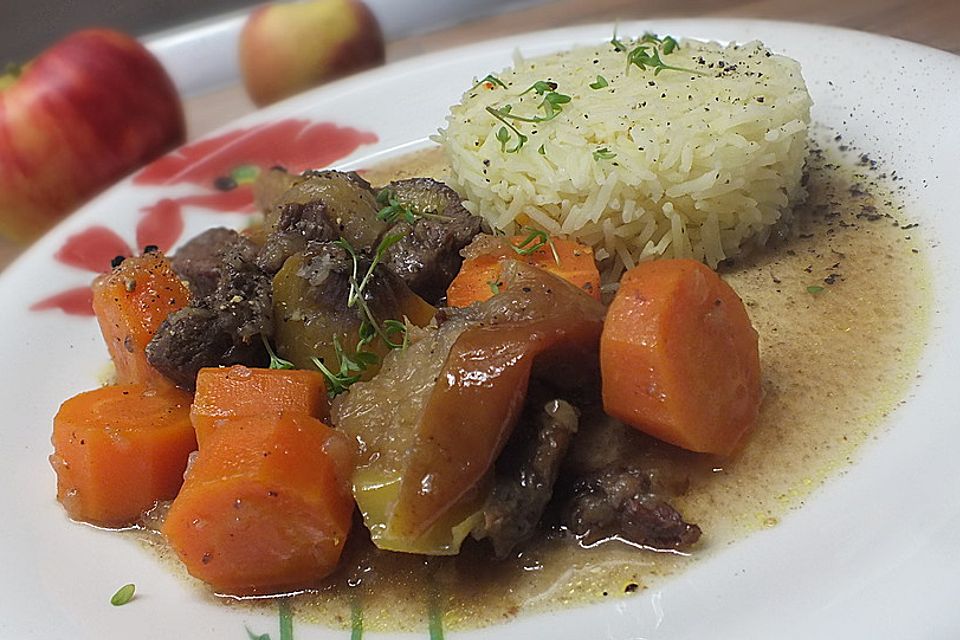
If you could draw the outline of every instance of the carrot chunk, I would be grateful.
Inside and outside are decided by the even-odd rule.
[[[256,416],[291,411],[301,412],[325,420],[329,415],[329,407],[323,376],[319,371],[252,368],[239,365],[226,368],[202,368],[197,377],[196,393],[191,411],[191,418],[199,445],[203,446],[209,435],[223,418]]]
[[[174,388],[153,389],[143,385],[113,385],[82,393],[64,402],[54,419],[52,442],[55,448],[49,460],[57,474],[57,496],[71,518],[106,527],[122,527],[135,523],[143,512],[158,501],[173,498],[181,486],[189,454],[197,448],[189,416],[190,394]]]
[[[155,251],[139,256],[128,258],[110,272],[97,277],[93,284],[93,306],[103,336],[116,369],[118,383],[170,384],[148,363],[145,349],[161,324],[170,313],[186,306],[189,300],[189,290],[172,269],[168,260]]]
[[[257,417],[227,418],[211,432],[168,513],[162,531],[190,573],[221,593],[236,595],[258,595],[279,593],[313,586],[336,567],[351,525],[354,506],[349,484],[355,453],[354,441],[305,414],[291,412]]]
[[[605,321],[600,348],[603,400],[605,412],[652,436],[692,451],[728,455],[756,421],[761,400],[761,389],[758,338],[740,298],[713,270],[693,260],[659,260],[639,265],[624,274]]]
[[[600,278],[591,247],[567,240],[555,238],[526,254],[519,254],[514,248],[521,248],[530,236],[515,236],[511,238],[496,238],[489,236],[480,236],[466,251],[467,258],[447,291],[447,304],[452,307],[465,307],[472,303],[488,299],[505,287],[502,276],[502,260],[507,259],[516,260],[545,270],[564,279],[587,292],[596,299],[600,300]]]

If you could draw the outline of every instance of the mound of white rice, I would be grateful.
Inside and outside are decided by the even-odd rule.
[[[494,228],[516,234],[524,226],[534,226],[593,245],[608,282],[639,261],[660,257],[694,257],[712,266],[739,253],[748,240],[764,242],[771,230],[805,194],[801,184],[811,103],[797,61],[770,52],[759,42],[736,45],[683,41],[677,46],[647,42],[646,54],[657,53],[662,62],[688,71],[628,65],[628,55],[644,42],[621,39],[621,51],[610,43],[527,60],[517,56],[514,66],[493,75],[465,93],[460,104],[454,106],[438,138],[447,153],[454,179],[470,210],[485,217]],[[569,103],[554,99],[555,107],[541,105],[550,92],[570,97]],[[529,122],[512,117],[544,118],[557,111],[549,121]],[[540,80],[552,84],[521,94]],[[519,149],[519,133],[527,138]]]

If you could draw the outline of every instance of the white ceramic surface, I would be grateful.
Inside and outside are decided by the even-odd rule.
[[[815,103],[814,116],[903,177],[904,199],[930,246],[935,292],[933,325],[917,382],[878,440],[865,446],[856,465],[821,488],[776,528],[749,537],[633,598],[520,619],[500,627],[448,634],[450,638],[551,639],[720,638],[960,638],[960,483],[955,472],[960,444],[960,289],[960,201],[958,197],[960,58],[909,43],[837,29],[759,21],[675,20],[620,25],[621,33],[657,32],[690,37],[740,41],[758,38],[801,61]],[[0,299],[7,300],[0,324],[0,361],[7,367],[0,390],[0,404],[8,413],[2,424],[0,463],[5,478],[0,502],[0,638],[246,639],[244,626],[276,636],[276,618],[212,604],[131,540],[69,522],[54,497],[55,477],[47,462],[52,417],[63,398],[97,385],[96,373],[107,357],[93,318],[27,310],[37,299],[88,283],[91,274],[53,259],[69,236],[99,223],[111,227],[132,245],[140,209],[166,196],[187,197],[197,185],[137,186],[127,181],[106,193],[49,234],[0,278]],[[515,46],[528,55],[610,38],[611,24],[520,36],[441,53],[380,69],[293,99],[231,125],[229,129],[293,117],[333,122],[375,132],[380,142],[364,145],[338,164],[355,167],[424,142],[471,81],[507,64]],[[244,220],[183,203],[186,238],[207,225]],[[138,599],[123,608],[110,607],[109,598],[117,587],[131,581],[138,585]],[[297,640],[348,638],[350,633],[299,624]]]

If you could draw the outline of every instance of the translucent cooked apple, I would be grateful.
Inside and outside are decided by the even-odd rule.
[[[503,269],[509,286],[500,295],[461,311],[447,311],[436,324],[410,337],[412,344],[387,356],[380,374],[367,383],[357,383],[335,409],[335,423],[362,443],[361,462],[353,477],[355,495],[374,542],[382,548],[428,554],[455,554],[481,506],[489,471],[511,433],[524,404],[531,375],[547,380],[555,387],[577,395],[598,381],[597,350],[604,312],[603,306],[584,292],[553,275],[511,260]]]

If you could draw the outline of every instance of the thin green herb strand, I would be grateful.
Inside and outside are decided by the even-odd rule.
[[[293,617],[290,605],[288,599],[285,598],[280,600],[278,605],[280,636],[280,640],[293,640]]]
[[[443,623],[443,612],[440,607],[439,600],[439,596],[435,589],[431,591],[429,611],[429,636],[430,640],[444,640]]]
[[[362,640],[363,634],[363,612],[362,605],[358,597],[354,597],[351,601],[351,640]]]

